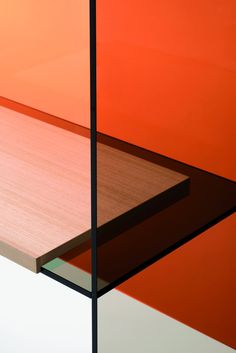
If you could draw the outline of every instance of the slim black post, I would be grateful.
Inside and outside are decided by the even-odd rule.
[[[90,101],[91,127],[91,174],[91,224],[92,228],[91,232],[92,242],[92,288],[92,353],[98,353],[98,341],[97,322],[98,318],[97,291],[97,225],[97,166],[96,129],[96,123],[97,105],[96,96],[97,92],[96,81],[96,0],[90,0],[90,46]]]

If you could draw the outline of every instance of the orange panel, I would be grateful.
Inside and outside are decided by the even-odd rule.
[[[236,104],[235,96],[236,88],[236,2],[232,0],[201,0],[197,1],[175,0],[148,0],[144,3],[131,0],[113,3],[107,0],[98,0],[98,127],[100,131],[165,155],[229,178],[236,179],[235,158]],[[235,216],[232,216],[120,286],[124,292],[227,344],[236,347],[236,342],[234,333],[236,312],[234,302],[235,282],[233,276],[236,269],[232,249],[235,244]]]

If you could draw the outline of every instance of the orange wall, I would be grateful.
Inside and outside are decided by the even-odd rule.
[[[98,0],[98,127],[101,131],[160,153],[227,177],[236,179],[236,172],[233,162],[234,158],[236,122],[236,47],[236,2],[232,0],[201,0],[197,1],[177,0],[148,0],[144,2],[133,0],[114,2],[107,0]]]
[[[0,96],[25,104],[32,107],[88,127],[90,118],[89,107],[89,15],[88,0],[62,0],[52,1],[44,0],[40,1],[30,0],[9,0],[0,2]]]

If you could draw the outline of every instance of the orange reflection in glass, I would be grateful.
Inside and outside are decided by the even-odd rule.
[[[10,0],[0,2],[0,96],[25,104],[32,107],[77,123],[84,126],[89,127],[89,5],[88,0],[73,1],[59,0],[55,2],[44,0],[39,2],[32,0]]]

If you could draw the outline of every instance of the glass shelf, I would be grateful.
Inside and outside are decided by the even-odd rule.
[[[98,258],[97,266],[98,272],[97,284],[99,297],[147,266],[161,258],[193,238],[227,216],[234,212],[236,203],[236,184],[229,180],[169,158],[143,149],[125,142],[99,134],[99,142],[151,162],[190,177],[190,186],[185,196],[163,208],[156,207],[150,208],[143,218],[135,218],[132,224],[128,226],[124,222],[122,227],[109,227],[98,230],[97,240],[98,244],[97,250]],[[90,243],[83,248],[77,247],[52,262],[45,265],[41,270],[46,274],[80,291],[80,284],[77,278],[90,278],[91,274],[90,256],[91,252]],[[87,286],[87,291],[91,289]]]

